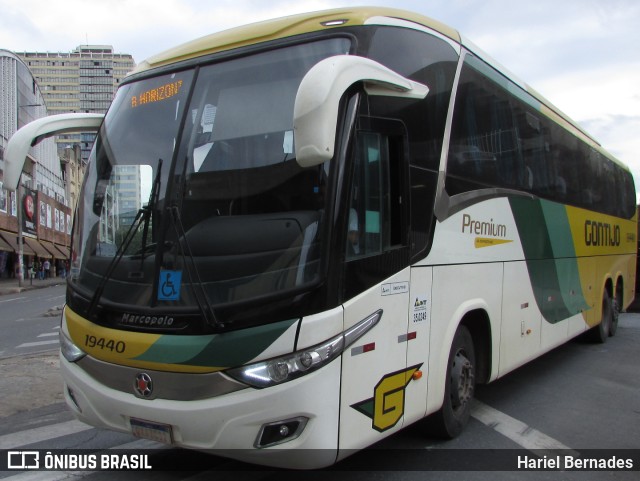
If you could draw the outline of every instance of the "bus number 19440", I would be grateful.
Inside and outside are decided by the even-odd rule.
[[[99,338],[95,336],[91,335],[85,335],[85,346],[92,348],[99,348],[105,350],[114,351],[118,353],[123,353],[126,348],[125,342],[121,341],[116,341],[111,339]]]

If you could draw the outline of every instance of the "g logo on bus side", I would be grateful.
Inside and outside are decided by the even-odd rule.
[[[372,419],[372,428],[380,432],[383,432],[394,427],[402,417],[404,413],[405,397],[405,390],[411,380],[413,375],[422,365],[422,363],[412,367],[384,375],[375,388],[373,397],[351,405],[352,408]]]

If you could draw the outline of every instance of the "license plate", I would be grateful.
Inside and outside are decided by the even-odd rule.
[[[132,430],[132,434],[137,437],[147,439],[166,444],[172,444],[172,428],[170,425],[162,424],[144,420],[134,418],[130,418],[130,423]]]

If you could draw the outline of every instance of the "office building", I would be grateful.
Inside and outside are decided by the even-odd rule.
[[[136,65],[130,54],[115,53],[111,45],[81,45],[70,52],[24,52],[19,54],[31,70],[42,92],[50,115],[62,113],[84,112],[89,113],[106,113],[121,81]],[[134,212],[141,207],[140,190],[140,172],[125,172],[128,167],[117,167],[113,182],[126,181],[129,188],[120,191],[120,198],[115,200],[109,191],[106,196],[112,201],[107,203],[111,207],[101,226],[102,238],[112,240],[118,228],[129,225],[132,220],[128,215],[120,215],[119,209],[128,212],[133,208]],[[90,133],[78,133],[57,136],[56,141],[62,154],[63,165],[72,166],[77,153],[73,146],[80,145],[80,157],[84,166],[89,156],[95,135]],[[69,174],[68,182],[74,180],[70,177],[78,173],[78,169],[69,168],[64,172]]]
[[[123,78],[136,66],[132,55],[116,53],[111,45],[82,45],[70,52],[23,52],[18,54],[29,67],[41,90],[48,109],[49,115],[72,112],[105,113],[110,105],[116,90]],[[94,134],[72,134],[57,137],[58,146],[67,147],[74,144],[80,144],[82,151],[82,159],[87,161],[93,140]]]

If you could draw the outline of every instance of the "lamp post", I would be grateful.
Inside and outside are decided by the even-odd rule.
[[[18,285],[21,289],[24,285],[24,255],[23,236],[22,227],[23,223],[22,214],[23,207],[22,202],[22,173],[20,175],[16,192],[17,219],[18,225],[17,233],[18,247]],[[32,103],[28,104],[18,105],[18,109],[28,107],[39,107],[45,105],[41,103]]]
[[[16,194],[17,219],[18,225],[17,235],[18,243],[18,285],[21,289],[24,284],[24,266],[23,261],[24,251],[23,244],[22,221],[22,201],[21,197],[22,189],[21,183],[22,173],[19,178],[18,187],[17,185]]]

